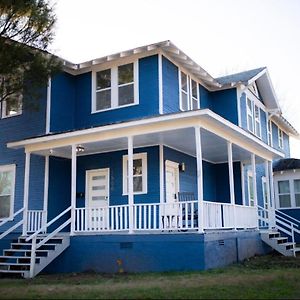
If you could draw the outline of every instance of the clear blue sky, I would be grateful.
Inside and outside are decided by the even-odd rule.
[[[56,28],[56,37],[52,47],[55,53],[64,58],[73,62],[81,62],[128,49],[169,39],[212,75],[216,77],[226,74],[263,66],[267,66],[285,117],[300,131],[300,110],[298,89],[300,77],[300,0],[124,0],[53,0],[58,21]],[[300,141],[292,141],[292,156],[300,158]]]

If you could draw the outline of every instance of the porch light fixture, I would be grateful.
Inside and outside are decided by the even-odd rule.
[[[181,172],[185,172],[186,168],[185,164],[183,161],[180,165],[179,163],[179,171]]]
[[[85,151],[85,148],[82,146],[80,145],[76,147],[76,151],[77,153],[81,153]]]

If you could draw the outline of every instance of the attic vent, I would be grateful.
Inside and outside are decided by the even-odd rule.
[[[224,246],[225,243],[224,240],[219,240],[218,242],[219,246]]]

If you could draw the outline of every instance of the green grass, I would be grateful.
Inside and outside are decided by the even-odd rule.
[[[178,272],[162,273],[130,274],[110,275],[86,273],[61,275],[41,275],[32,280],[0,278],[0,299],[10,298],[19,299],[33,298],[38,299],[87,299],[91,298],[104,299],[198,299],[283,299],[300,299],[300,259],[282,257],[278,255],[269,255],[260,257],[255,257],[242,263],[233,265],[226,268],[199,272]]]

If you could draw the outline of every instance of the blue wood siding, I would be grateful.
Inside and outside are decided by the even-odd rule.
[[[17,150],[7,148],[7,143],[45,134],[46,118],[46,88],[41,91],[41,98],[36,100],[37,110],[30,109],[25,107],[21,115],[3,119],[0,119],[0,166],[5,165],[12,164],[16,165],[15,197],[14,202],[14,211],[16,211],[23,207],[24,172],[25,166],[25,155],[23,149]],[[30,179],[34,182],[30,185],[29,196],[30,200],[29,205],[29,209],[40,208],[43,200],[43,184],[44,176],[40,176],[44,171],[44,158],[33,155],[31,157],[31,166]],[[6,230],[8,226],[2,226],[0,229],[1,232]],[[21,228],[16,230],[20,233]],[[24,95],[24,99],[26,100],[26,95]]]
[[[52,78],[51,87],[51,104],[50,127],[50,132],[56,132],[70,130],[74,129],[76,97],[76,77],[72,75],[65,73],[61,73]]]
[[[200,85],[199,84],[200,100],[200,108],[203,109],[209,109],[213,110],[213,107],[210,95],[211,94],[207,89]]]
[[[163,113],[167,114],[168,113],[172,113],[180,111],[179,104],[179,86],[178,71],[178,67],[174,65],[174,64],[164,57],[162,59],[162,66],[163,88]]]
[[[128,203],[128,195],[123,195],[123,155],[127,155],[127,151],[116,151],[118,152],[105,153],[86,156],[78,157],[77,174],[77,192],[81,192],[85,193],[86,171],[95,169],[108,168],[110,169],[110,205],[120,205]],[[160,203],[159,174],[159,147],[157,146],[144,148],[134,149],[134,153],[140,153],[147,152],[148,182],[148,193],[146,194],[134,195],[134,203]],[[85,198],[77,198],[77,207],[85,207]]]
[[[228,120],[234,124],[238,125],[238,115],[237,96],[237,92],[235,88],[231,89],[213,92],[211,92],[211,94],[212,110],[227,120]]]

